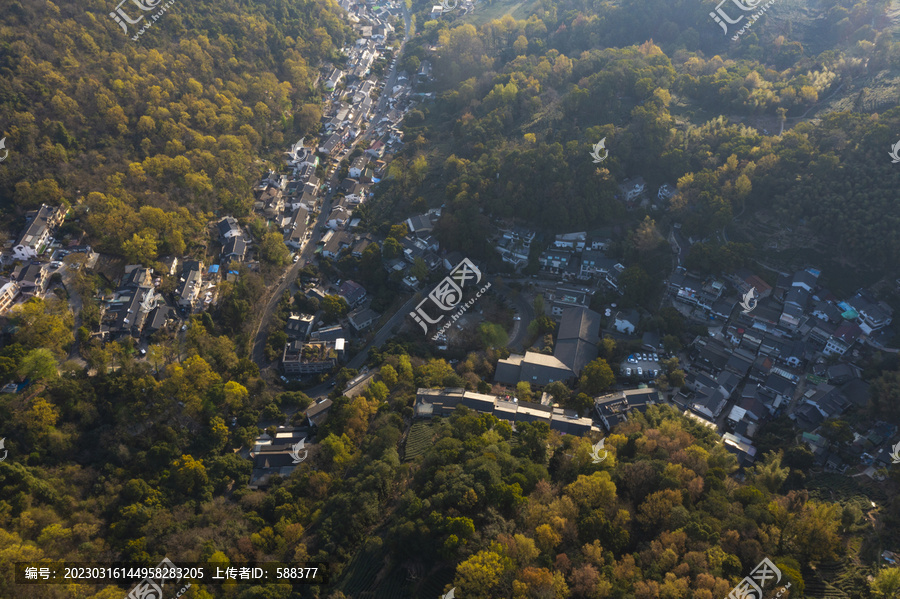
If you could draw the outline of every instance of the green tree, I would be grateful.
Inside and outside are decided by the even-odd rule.
[[[748,478],[758,487],[765,489],[770,493],[776,493],[787,478],[790,471],[788,467],[781,467],[781,463],[783,455],[782,452],[771,452],[766,454],[764,462],[756,465],[748,471]]]
[[[130,240],[125,241],[122,245],[122,251],[129,263],[136,264],[149,264],[157,258],[157,242],[155,233],[151,231],[140,234],[135,233]]]
[[[382,253],[383,257],[387,260],[391,260],[400,256],[403,252],[402,246],[396,238],[392,237],[388,237],[384,242],[384,247]]]
[[[249,395],[249,391],[242,385],[235,381],[228,381],[224,386],[224,393],[225,403],[233,413],[247,406]]]
[[[74,316],[66,304],[55,298],[45,300],[35,297],[13,308],[11,315],[17,328],[14,334],[14,341],[21,344],[25,349],[35,349],[42,348],[51,350],[57,357],[63,357],[74,340]]]
[[[485,349],[498,348],[504,348],[508,342],[508,335],[504,328],[499,323],[481,322],[478,327],[479,334],[481,338],[482,344]]]
[[[320,306],[324,313],[326,322],[334,322],[345,315],[349,312],[349,305],[343,297],[337,295],[329,294],[324,297],[320,304]]]
[[[352,458],[350,451],[352,443],[346,435],[339,437],[332,433],[320,442],[321,455],[324,463],[328,465],[328,469],[340,471],[349,464]]]
[[[644,253],[651,251],[660,245],[664,240],[657,230],[655,221],[646,215],[642,222],[632,234],[632,242],[634,246],[639,252]]]
[[[261,260],[269,264],[276,266],[284,266],[290,262],[290,251],[284,243],[282,234],[276,231],[272,231],[265,234],[262,239],[259,246],[259,255]]]
[[[389,390],[392,390],[398,384],[398,372],[389,364],[385,364],[380,368],[379,375]]]
[[[654,285],[650,277],[644,269],[637,265],[633,265],[626,268],[622,273],[619,279],[622,289],[623,296],[622,301],[627,305],[633,306],[638,305],[644,305],[648,303],[653,292]]]
[[[582,392],[577,394],[574,398],[570,399],[569,405],[579,413],[579,415],[583,417],[589,415],[594,405],[594,398],[587,394]]]
[[[370,397],[382,403],[387,398],[389,391],[386,385],[381,381],[375,381],[369,385],[366,394]]]
[[[190,455],[186,454],[176,459],[169,472],[169,486],[180,496],[201,502],[210,500],[212,496],[212,490],[205,467],[201,460],[196,460]]]
[[[608,509],[615,506],[616,487],[607,471],[600,471],[587,475],[579,475],[576,480],[564,488],[564,492],[579,508],[588,512],[598,509]]]
[[[872,583],[871,588],[873,595],[878,598],[893,599],[900,597],[900,567],[891,567],[881,569],[875,577],[875,579]]]
[[[56,359],[51,351],[47,349],[36,349],[29,352],[23,357],[18,369],[20,377],[34,381],[44,381],[55,379],[58,375],[58,365]]]
[[[492,599],[497,596],[496,589],[504,572],[513,567],[510,560],[493,551],[482,550],[460,563],[457,567],[454,583],[461,597],[470,597],[474,599]]]
[[[410,268],[410,272],[411,276],[415,277],[418,281],[422,282],[426,280],[429,271],[427,265],[424,260],[420,257],[416,257],[414,263]]]
[[[602,358],[597,358],[586,365],[579,379],[579,388],[590,395],[595,396],[610,388],[615,382],[615,376],[609,364]]]
[[[398,240],[406,236],[409,232],[408,226],[404,223],[399,224],[391,226],[390,231],[388,237],[393,239]]]
[[[545,386],[544,391],[548,393],[553,399],[553,400],[561,405],[565,405],[568,403],[571,393],[570,389],[565,384],[560,381],[554,381]]]
[[[533,401],[533,396],[531,387],[528,381],[519,381],[516,386],[516,396],[520,401],[531,402]]]

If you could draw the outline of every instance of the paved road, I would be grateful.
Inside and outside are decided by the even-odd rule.
[[[335,168],[330,180],[332,191],[328,193],[321,208],[320,214],[313,228],[313,235],[301,249],[301,258],[289,268],[267,300],[256,330],[254,343],[251,354],[253,360],[263,369],[267,364],[265,357],[265,345],[269,324],[282,294],[296,278],[298,273],[314,256],[316,244],[321,236],[319,229],[325,223],[330,212],[331,200],[338,184],[339,158],[334,159]],[[350,149],[362,140],[373,136],[375,125],[389,109],[387,105],[388,93],[395,83],[397,75],[397,68],[395,64],[388,75],[384,91],[379,98],[375,111],[366,132],[351,144]],[[403,16],[406,26],[404,39],[396,55],[399,60],[410,34],[411,19],[405,4],[402,4]],[[347,366],[357,368],[362,365],[367,357],[370,344]],[[374,339],[380,343],[387,339],[387,335],[381,338],[382,329]],[[396,314],[387,325],[395,324]],[[404,314],[412,309],[400,310]]]
[[[528,301],[525,295],[524,290],[517,293],[504,284],[491,288],[496,290],[498,294],[507,299],[512,305],[514,309],[518,314],[521,320],[513,322],[513,326],[507,346],[512,350],[520,351],[524,350],[524,342],[527,336],[527,329],[528,325],[535,317],[534,309],[532,303]]]
[[[264,351],[268,327],[278,303],[283,293],[295,280],[299,272],[314,256],[317,242],[321,236],[320,227],[324,225],[330,212],[331,200],[336,187],[335,182],[337,178],[336,173],[331,180],[333,190],[326,195],[320,208],[320,214],[312,228],[312,236],[301,249],[300,258],[297,262],[293,264],[281,278],[278,285],[268,298],[256,331],[254,345],[252,351],[252,359],[263,369],[267,364]]]
[[[385,86],[377,102],[375,110],[369,126],[362,137],[365,139],[375,138],[374,130],[377,126],[381,118],[390,110],[387,104],[391,91],[396,83],[397,76],[398,72],[397,65],[400,61],[406,43],[410,36],[410,30],[411,22],[409,13],[407,8],[405,2],[401,2],[405,27],[405,35],[400,47],[396,53],[397,61],[391,68],[386,80]]]
[[[350,361],[347,365],[348,368],[358,369],[362,367],[367,359],[369,351],[373,346],[378,347],[385,343],[387,340],[402,323],[415,306],[420,299],[414,294],[391,318],[376,334],[371,342]]]
[[[267,300],[254,336],[255,338],[251,354],[252,359],[262,368],[266,367],[265,346],[269,324],[282,294],[296,278],[298,273],[314,256],[316,245],[321,236],[320,227],[324,225],[330,212],[331,200],[337,188],[340,157],[334,159],[335,170],[330,179],[331,189],[322,204],[319,216],[313,228],[313,234],[301,250],[301,258],[289,268]],[[361,141],[372,136],[374,127],[386,112],[388,95],[386,92],[393,87],[397,74],[397,67],[392,67],[385,86],[385,92],[380,96],[374,113],[366,132],[351,144],[350,149]],[[404,20],[406,25],[405,37],[397,53],[398,61],[409,38],[411,22],[409,13],[404,2],[402,6]],[[347,365],[356,369],[362,365],[367,357],[370,344],[350,364],[358,363],[357,366]],[[381,338],[382,329],[375,339],[381,344],[387,339],[387,335]],[[411,309],[405,307],[401,314],[407,314]],[[397,317],[396,314],[387,325],[392,324]],[[361,360],[356,359],[363,355]]]

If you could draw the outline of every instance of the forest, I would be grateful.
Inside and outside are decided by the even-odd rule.
[[[127,343],[87,347],[83,365],[63,360],[78,339],[71,311],[53,298],[28,303],[4,329],[0,375],[31,380],[25,393],[0,395],[0,421],[8,455],[0,464],[0,597],[121,599],[123,586],[78,584],[19,587],[13,580],[13,563],[49,559],[103,563],[279,560],[328,562],[328,586],[192,585],[183,599],[329,599],[437,597],[454,587],[460,598],[682,599],[723,597],[766,556],[782,571],[789,598],[831,585],[854,597],[897,597],[900,568],[871,568],[900,523],[900,498],[885,495],[873,506],[853,483],[808,485],[811,456],[780,421],[766,430],[757,466],[742,470],[714,433],[668,408],[652,407],[606,436],[607,458],[597,465],[590,456],[594,439],[560,435],[539,424],[511,425],[461,408],[450,418],[412,421],[416,388],[452,386],[483,390],[501,353],[490,349],[462,356],[453,364],[401,339],[371,351],[370,367],[380,373],[362,394],[350,398],[332,391],[333,407],[310,445],[310,459],[263,491],[247,487],[252,463],[235,452],[261,434],[260,421],[300,423],[311,397],[268,385],[246,352],[242,327],[266,287],[262,277],[242,271],[239,281],[222,286],[217,311],[192,318],[183,338],[160,339],[141,361]],[[746,208],[810,226],[839,252],[878,268],[900,259],[896,175],[886,155],[900,126],[897,108],[875,115],[860,105],[807,123],[805,114],[854,81],[897,67],[900,53],[884,26],[886,2],[834,1],[812,25],[755,28],[732,46],[698,3],[627,0],[614,3],[543,0],[526,20],[508,16],[482,24],[425,18],[430,2],[413,3],[419,35],[408,43],[402,62],[407,70],[433,59],[437,99],[407,114],[405,142],[364,216],[388,237],[359,258],[318,267],[358,271],[383,307],[395,297],[378,262],[397,253],[402,232],[390,225],[427,207],[445,206],[436,231],[444,247],[487,259],[491,218],[514,217],[552,233],[631,221],[617,252],[633,259],[624,277],[624,304],[639,305],[652,295],[662,250],[654,219],[682,222],[685,235],[710,238]],[[9,153],[0,170],[0,219],[18,231],[26,211],[43,203],[72,205],[73,217],[62,230],[64,241],[89,240],[98,250],[148,265],[169,254],[203,257],[211,218],[232,213],[262,240],[266,224],[251,216],[252,187],[291,142],[320,130],[319,68],[354,37],[333,0],[180,0],[136,42],[109,16],[110,2],[8,1],[0,30],[0,120]],[[630,214],[616,196],[626,177],[676,185],[680,194],[666,212]],[[703,245],[691,258],[699,269],[713,271],[741,264],[751,250],[738,242],[714,253]],[[872,413],[888,414],[899,399],[895,361],[875,378]],[[605,136],[610,155],[600,166],[590,162],[589,149]],[[610,374],[597,363],[597,391],[608,388]],[[347,309],[328,295],[329,320]],[[749,124],[760,117],[775,123],[768,134]],[[98,309],[88,301],[81,317],[89,323]],[[685,375],[672,366],[673,385]],[[569,405],[584,406],[584,392]],[[98,281],[80,280],[92,292]]]
[[[192,0],[176,3],[135,42],[109,15],[110,3],[100,0],[71,3],[12,0],[6,4],[0,34],[0,117],[9,155],[0,171],[0,218],[18,231],[26,211],[43,203],[73,205],[76,213],[64,232],[66,241],[87,235],[98,251],[111,252],[148,265],[166,255],[202,257],[208,240],[206,224],[217,213],[249,219],[253,198],[250,188],[289,144],[318,131],[322,108],[315,85],[321,60],[340,59],[339,50],[350,38],[350,29],[336,4],[328,0],[277,0],[262,2]]]
[[[326,587],[240,586],[224,595],[221,587],[194,584],[185,597],[291,598],[296,597],[435,597],[455,586],[459,597],[582,597],[587,598],[722,597],[765,556],[778,566],[791,586],[789,597],[802,597],[805,583],[821,584],[816,566],[840,563],[849,553],[876,556],[900,518],[900,500],[880,498],[881,533],[872,528],[869,505],[846,493],[833,500],[805,488],[812,456],[806,448],[777,442],[755,466],[742,472],[715,433],[665,406],[637,415],[605,438],[608,457],[597,465],[590,457],[592,439],[561,435],[542,424],[519,424],[515,434],[508,423],[460,408],[449,418],[415,422],[407,433],[416,388],[468,384],[490,374],[491,356],[477,352],[452,367],[445,360],[409,356],[401,344],[390,343],[372,357],[381,371],[363,394],[350,398],[334,393],[334,407],[317,432],[310,459],[265,491],[246,488],[251,463],[231,450],[253,439],[259,418],[284,418],[284,410],[311,404],[302,392],[274,393],[197,319],[191,327],[188,344],[159,375],[124,351],[115,357],[117,369],[90,377],[82,372],[46,378],[26,396],[3,395],[0,404],[10,458],[0,464],[0,535],[0,595],[14,597],[13,562],[49,557],[74,561],[129,560],[154,565],[165,555],[174,561],[326,561],[332,582]],[[862,597],[891,597],[900,584],[900,571],[853,564],[841,585]],[[29,587],[33,597],[121,598],[122,589],[87,585]],[[5,359],[20,361],[29,339],[3,349]]]
[[[412,112],[405,128],[410,139],[392,179],[382,183],[380,214],[386,219],[409,212],[413,201],[446,206],[437,230],[443,246],[466,249],[490,260],[490,219],[513,217],[552,233],[617,224],[643,214],[628,215],[618,185],[632,177],[643,177],[652,193],[665,182],[677,187],[679,193],[653,216],[684,225],[684,233],[699,239],[713,237],[739,213],[766,210],[774,221],[801,224],[861,268],[880,269],[900,259],[897,205],[890,190],[899,180],[888,154],[899,126],[895,97],[879,115],[866,106],[864,85],[897,69],[900,52],[890,33],[872,25],[886,25],[885,3],[835,2],[813,21],[770,16],[735,44],[723,38],[703,7],[695,3],[642,1],[615,3],[541,2],[525,21],[507,16],[476,26],[462,19],[427,20],[428,2],[415,3],[422,34],[410,43],[403,61],[412,69],[425,59],[434,61],[436,101]],[[856,97],[851,109],[812,118],[833,95]],[[603,137],[610,157],[599,165],[592,162],[588,151]],[[749,123],[766,122],[772,131]],[[403,168],[418,162],[415,173]]]

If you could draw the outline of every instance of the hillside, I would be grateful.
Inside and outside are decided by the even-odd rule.
[[[321,110],[315,88],[320,60],[333,58],[349,36],[349,29],[330,0],[247,2],[237,0],[176,2],[136,40],[137,24],[126,33],[109,15],[110,3],[100,0],[55,4],[47,0],[7,2],[0,37],[0,120],[10,154],[0,170],[0,207],[5,221],[14,221],[36,204],[65,202],[77,206],[75,222],[66,232],[69,239],[86,232],[99,250],[125,254],[130,261],[152,262],[159,257],[199,250],[206,242],[206,216],[222,211],[246,217],[252,204],[251,186],[263,171],[267,160],[279,157],[288,143],[317,128]],[[129,4],[134,21],[139,10]]]

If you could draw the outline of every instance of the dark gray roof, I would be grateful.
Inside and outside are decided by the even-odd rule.
[[[433,224],[430,214],[425,214],[409,217],[407,220],[408,225],[410,226],[411,232],[417,232],[422,231],[429,232],[433,230]]]
[[[223,256],[236,256],[243,258],[246,253],[247,245],[239,234],[227,240],[223,249]]]
[[[598,352],[596,345],[577,338],[575,339],[566,339],[558,340],[554,350],[554,356],[571,368],[574,373],[579,374],[588,363],[597,358]]]
[[[793,278],[793,283],[802,283],[807,285],[811,289],[815,288],[818,277],[806,270],[803,270],[796,272]]]
[[[601,326],[601,315],[587,308],[582,307],[565,309],[561,316],[558,338],[560,340],[579,338],[590,343],[596,343],[599,338]]]
[[[811,293],[804,288],[800,287],[792,287],[787,293],[785,297],[785,303],[793,303],[803,308],[804,308],[808,305],[810,294]]]
[[[786,379],[776,374],[772,373],[766,379],[764,386],[774,391],[783,395],[790,396],[793,392],[795,385]]]
[[[228,233],[239,228],[237,220],[230,216],[226,216],[217,223],[217,228],[219,232],[220,238],[224,238]]]
[[[145,331],[154,332],[164,327],[169,319],[174,318],[174,309],[166,303],[161,303],[151,312],[148,319],[145,324]],[[165,302],[164,298],[162,301]]]
[[[753,364],[749,361],[734,353],[728,360],[725,367],[726,368],[738,374],[742,377],[748,373],[752,365]]]

